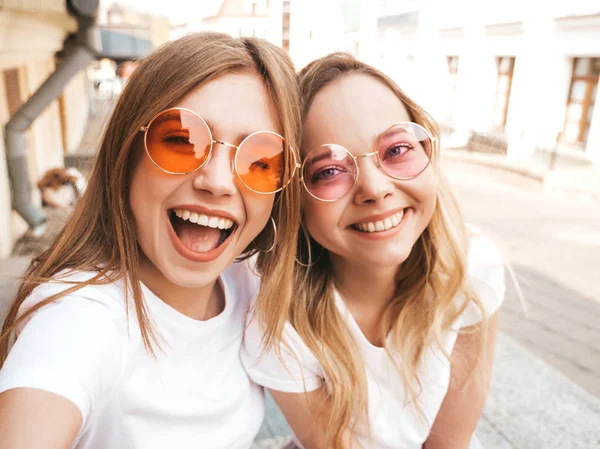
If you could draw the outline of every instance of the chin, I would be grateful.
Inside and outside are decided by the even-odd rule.
[[[164,269],[159,269],[162,273],[171,283],[180,287],[191,289],[198,289],[210,284],[218,278],[223,270],[219,270],[214,264],[210,264],[213,266],[203,267],[204,269],[197,267],[193,269],[172,266]]]
[[[410,253],[404,253],[400,254],[396,253],[394,254],[383,254],[373,257],[373,255],[357,258],[356,259],[362,260],[364,264],[371,267],[375,266],[384,268],[388,268],[394,266],[399,266],[405,262],[409,258]]]

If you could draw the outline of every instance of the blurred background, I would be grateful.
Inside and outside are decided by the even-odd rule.
[[[43,250],[63,224],[85,187],[86,172],[97,148],[107,117],[139,59],[167,41],[198,31],[209,30],[267,39],[288,51],[298,70],[313,59],[334,51],[345,51],[382,70],[437,120],[442,134],[442,163],[457,193],[468,221],[484,230],[499,244],[511,269],[498,345],[492,390],[478,429],[485,448],[600,448],[600,114],[598,84],[600,73],[600,2],[593,0],[548,1],[528,0],[206,0],[194,2],[182,0],[0,0],[0,307],[0,318],[17,285],[16,279],[35,252]],[[288,431],[282,419],[275,417],[262,428],[263,447],[277,447]],[[522,290],[523,305],[516,290]]]

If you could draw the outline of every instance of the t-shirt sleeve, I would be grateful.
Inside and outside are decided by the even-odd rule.
[[[242,361],[249,376],[254,382],[269,389],[291,393],[299,393],[317,390],[323,383],[323,375],[319,362],[302,340],[300,336],[289,323],[285,324],[283,334],[284,343],[280,343],[280,352],[279,356],[273,348],[263,352],[262,340],[263,334],[257,318],[248,321],[241,352]]]
[[[57,394],[73,402],[82,413],[84,427],[100,402],[110,394],[121,370],[122,356],[121,333],[114,317],[107,307],[102,304],[83,297],[73,295],[61,298],[43,307],[32,315],[20,330],[0,373],[0,392],[22,387],[40,389]]]
[[[475,228],[470,228],[468,255],[467,275],[471,285],[481,302],[488,317],[493,314],[501,307],[505,294],[504,263],[500,251],[492,241]],[[479,323],[482,318],[480,308],[471,300],[460,318],[460,327],[466,327]]]

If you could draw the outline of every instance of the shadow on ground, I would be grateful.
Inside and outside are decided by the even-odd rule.
[[[533,353],[594,395],[600,398],[600,302],[563,285],[550,277],[530,267],[516,265],[514,268],[528,311],[526,316],[520,303],[514,283],[507,277],[507,293],[501,321],[501,329],[522,344]]]

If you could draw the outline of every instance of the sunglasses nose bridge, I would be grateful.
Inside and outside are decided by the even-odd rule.
[[[232,148],[236,150],[236,155],[239,148],[239,146],[222,141],[218,140],[212,140],[213,147],[216,144],[220,144],[226,147],[227,148]],[[234,156],[230,158],[230,169],[232,173],[236,172],[235,157],[236,156]]]
[[[358,159],[366,158],[370,157],[375,156],[375,165],[378,167],[380,167],[379,157],[377,156],[378,152],[377,151],[373,151],[375,152],[372,152],[357,156],[354,157],[357,167],[358,169]]]
[[[230,148],[234,148],[237,149],[238,147],[239,146],[222,141],[216,140],[212,140],[212,143],[215,144],[220,144]]]

